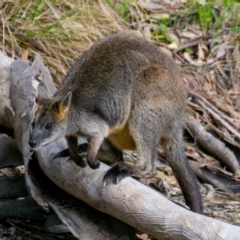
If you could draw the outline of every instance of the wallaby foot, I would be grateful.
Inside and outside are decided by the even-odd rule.
[[[131,176],[139,179],[144,178],[144,179],[148,178],[153,177],[155,173],[154,172],[152,169],[150,170],[139,171],[138,167],[136,166],[127,164],[123,162],[117,162],[107,171],[103,179],[103,187],[110,184],[117,184],[123,179],[126,177]]]
[[[142,177],[146,178],[150,178],[154,176],[155,174],[152,164],[151,165],[149,164],[147,165],[144,163],[137,161],[136,166],[138,170],[139,168],[139,171]]]
[[[110,184],[117,184],[123,179],[126,177],[136,175],[138,172],[135,166],[130,166],[123,162],[117,162],[107,171],[103,179],[103,187]],[[140,176],[138,175],[138,177],[142,177]]]

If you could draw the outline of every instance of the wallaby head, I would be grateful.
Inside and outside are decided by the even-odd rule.
[[[60,99],[44,99],[38,98],[38,108],[36,112],[35,117],[32,123],[31,128],[29,143],[32,149],[36,149],[41,146],[52,142],[65,135],[67,127],[67,123],[66,123],[69,110],[72,96],[72,92],[70,92]]]

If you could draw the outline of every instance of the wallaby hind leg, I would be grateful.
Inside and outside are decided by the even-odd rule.
[[[178,129],[177,133],[170,135],[170,137],[161,139],[161,142],[163,149],[165,152],[166,159],[172,168],[174,174],[180,186],[184,196],[187,205],[189,206],[190,210],[198,213],[202,214],[203,212],[202,198],[197,180],[188,163],[184,152],[182,130]]]
[[[135,142],[137,151],[137,160],[136,165],[141,172],[141,176],[149,177],[153,175],[155,171],[156,150],[159,140],[160,132],[159,121],[154,121],[156,116],[149,112],[144,111],[144,116],[142,115],[142,111],[136,112],[132,115],[134,116],[129,122],[129,126],[131,134]]]
[[[129,122],[129,126],[130,132],[135,142],[137,150],[137,159],[136,166],[131,165],[125,162],[119,162],[114,164],[107,172],[104,177],[103,181],[103,185],[114,183],[118,183],[119,181],[127,176],[134,176],[138,178],[144,178],[153,176],[155,169],[156,149],[159,139],[160,133],[156,130],[160,127],[156,127],[154,123],[149,124],[150,119],[148,119],[149,114],[145,113],[145,117],[133,114],[133,116],[135,115],[137,119],[133,119]],[[158,125],[158,123],[155,124]]]
[[[87,166],[86,162],[85,162],[80,154],[79,155],[78,148],[78,136],[76,135],[70,135],[66,136],[66,139],[68,144],[70,159],[71,159],[79,166],[83,168]]]

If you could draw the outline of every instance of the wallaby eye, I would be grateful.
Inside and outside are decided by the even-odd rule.
[[[46,123],[45,128],[47,130],[51,130],[52,128],[52,124],[50,123]]]

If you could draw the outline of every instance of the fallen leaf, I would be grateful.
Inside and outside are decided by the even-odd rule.
[[[28,56],[29,52],[27,48],[22,55],[21,58],[23,60],[28,60]]]
[[[204,60],[205,59],[205,55],[202,47],[201,44],[198,44],[198,59],[200,60]]]
[[[172,49],[177,49],[178,48],[178,44],[175,42],[173,42],[167,46],[169,47],[167,48]]]
[[[184,59],[188,61],[190,63],[195,66],[202,66],[202,63],[201,62],[197,62],[193,60],[192,59],[189,53],[188,52],[184,52],[183,55]]]
[[[166,36],[174,42],[180,43],[179,42],[179,40],[177,36],[175,35],[177,34],[174,34],[173,30],[169,28],[167,29],[166,30]]]
[[[226,50],[230,49],[234,49],[234,46],[228,45],[230,46],[225,46],[221,47],[217,53],[216,57],[217,59],[222,57],[225,56],[226,52]]]
[[[201,5],[205,5],[206,3],[206,1],[204,0],[198,0],[198,3]]]
[[[141,7],[146,9],[149,10],[155,10],[164,9],[164,6],[156,3],[151,2],[147,2],[143,0],[139,0],[138,3]]]
[[[190,39],[196,39],[198,36],[196,33],[188,31],[183,31],[182,34],[183,37]]]
[[[151,14],[151,17],[155,19],[166,19],[170,18],[170,14],[168,13],[154,13],[156,14]]]
[[[139,239],[145,240],[149,240],[150,239],[147,234],[136,234]]]

